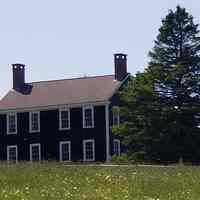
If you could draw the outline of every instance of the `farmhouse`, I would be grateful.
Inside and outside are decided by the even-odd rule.
[[[102,161],[109,160],[113,154],[120,155],[121,149],[120,140],[111,133],[111,126],[120,124],[120,119],[119,112],[113,112],[113,106],[119,106],[119,100],[117,96],[118,90],[126,83],[130,76],[127,72],[127,56],[124,54],[114,54],[114,75],[109,75],[90,77],[85,77],[70,79],[45,81],[25,83],[25,65],[21,64],[13,64],[13,86],[3,98],[0,102],[0,159],[12,162],[27,160],[33,161],[46,160],[75,161]]]

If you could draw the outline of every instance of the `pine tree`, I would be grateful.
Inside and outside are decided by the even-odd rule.
[[[125,103],[122,109],[122,114],[124,118],[124,122],[118,130],[114,130],[122,135],[127,146],[130,154],[141,152],[149,159],[174,160],[181,158],[185,160],[200,160],[200,153],[199,149],[200,139],[200,84],[200,39],[199,35],[198,24],[194,24],[192,16],[183,8],[177,6],[175,11],[170,10],[167,16],[162,20],[162,24],[159,30],[159,33],[155,41],[155,45],[153,49],[149,54],[151,60],[145,72],[136,75],[128,86],[121,95],[122,99]]]
[[[174,128],[170,132],[170,137],[176,145],[176,149],[175,153],[180,157],[185,157],[187,159],[194,154],[195,148],[192,152],[191,144],[195,144],[192,140],[198,139],[194,136],[198,136],[199,132],[198,126],[199,122],[198,118],[200,111],[200,39],[199,35],[198,24],[194,24],[192,16],[183,8],[177,5],[176,11],[170,10],[169,13],[163,21],[153,49],[149,54],[151,61],[148,69],[149,73],[154,74],[155,84],[155,90],[159,96],[164,107],[169,111],[168,114],[172,117],[169,119],[170,127]]]
[[[200,86],[200,39],[199,35],[198,24],[193,24],[193,17],[187,13],[185,9],[177,5],[176,11],[170,10],[169,13],[163,21],[162,19],[162,25],[160,29],[159,28],[159,33],[155,42],[155,46],[149,54],[151,61],[149,65],[149,70],[154,74],[157,84],[157,91],[160,95],[171,103],[173,99],[173,104],[178,107],[182,106],[183,103],[190,102],[199,102]]]

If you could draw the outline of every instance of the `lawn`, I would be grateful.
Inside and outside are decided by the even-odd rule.
[[[131,200],[135,199],[140,200],[165,200],[169,199],[174,200],[188,199],[196,200],[200,199],[200,167],[139,167],[135,166],[127,167],[104,167],[100,166],[96,167],[92,166],[64,166],[58,163],[49,163],[47,164],[36,164],[32,165],[28,164],[19,164],[15,166],[9,166],[2,164],[0,168],[0,200],[8,199],[13,200],[62,200],[66,199],[81,200],[101,200],[105,199],[110,200]]]

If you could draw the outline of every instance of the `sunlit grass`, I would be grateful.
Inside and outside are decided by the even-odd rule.
[[[36,164],[32,165],[28,164],[19,164],[15,166],[8,166],[4,163],[0,168],[0,199],[21,200],[62,200],[66,199],[81,200],[96,200],[110,199],[121,200],[126,199],[151,200],[172,199],[170,200],[192,199],[196,200],[200,199],[200,167],[170,167],[166,168],[162,167],[139,167],[135,166],[127,167],[123,166],[119,167],[85,166],[64,166],[58,163],[49,163],[47,164]]]

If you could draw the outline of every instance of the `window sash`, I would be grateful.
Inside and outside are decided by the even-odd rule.
[[[62,130],[66,130],[70,129],[70,110],[66,108],[67,109],[60,109],[59,112],[59,129]]]
[[[18,153],[17,146],[15,145],[11,146],[7,146],[7,161],[10,163],[17,163],[18,159]]]
[[[71,142],[69,141],[63,141],[65,142],[60,142],[60,161],[71,161]]]
[[[7,117],[7,134],[17,134],[17,114],[15,113],[11,113],[13,114],[8,114]]]
[[[94,140],[85,140],[83,141],[84,155],[84,161],[94,161],[95,159],[95,147]]]
[[[113,126],[119,126],[120,124],[120,116],[119,111],[114,111],[113,114]]]
[[[40,132],[40,112],[30,112],[30,118],[29,116],[30,123],[29,124],[30,128],[30,132]]]
[[[83,107],[83,128],[93,128],[94,126],[94,108],[92,107]]]
[[[40,144],[30,144],[30,161],[40,161],[41,159],[41,149]]]
[[[120,156],[121,151],[120,153],[121,150],[120,149],[120,140],[118,139],[114,139],[113,144],[113,151],[114,155]]]

